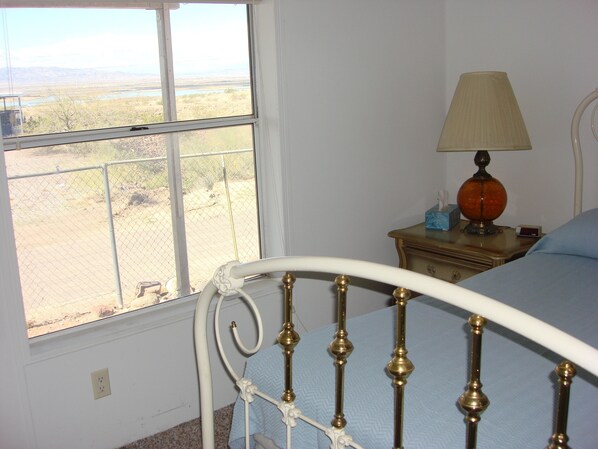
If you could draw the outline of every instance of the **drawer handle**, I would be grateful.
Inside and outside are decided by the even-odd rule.
[[[436,272],[436,269],[434,265],[430,264],[428,264],[427,267],[427,271],[429,275],[435,276]]]
[[[461,278],[462,277],[461,273],[457,270],[454,270],[452,274],[452,282],[458,282]]]

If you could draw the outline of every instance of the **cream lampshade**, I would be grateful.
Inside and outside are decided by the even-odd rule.
[[[461,212],[470,222],[466,229],[468,233],[483,235],[496,233],[498,228],[492,222],[500,216],[506,207],[507,197],[506,191],[501,183],[485,171],[490,161],[489,151],[516,150],[531,150],[531,143],[514,94],[506,73],[502,72],[470,72],[461,75],[450,106],[439,141],[437,151],[443,152],[458,151],[477,151],[474,160],[479,170],[462,185],[458,193],[457,202]]]

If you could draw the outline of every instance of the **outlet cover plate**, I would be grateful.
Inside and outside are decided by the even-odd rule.
[[[93,393],[94,399],[99,399],[103,397],[108,396],[111,394],[109,375],[108,369],[104,368],[91,373],[91,377]]]

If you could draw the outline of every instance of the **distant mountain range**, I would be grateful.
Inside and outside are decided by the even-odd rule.
[[[104,82],[110,78],[122,80],[149,79],[153,78],[158,79],[159,75],[143,74],[135,74],[118,71],[112,72],[108,72],[92,69],[75,69],[56,67],[30,67],[24,68],[14,67],[9,70],[12,76],[12,81],[15,86],[35,84],[53,84],[79,82],[83,80],[87,82]],[[4,67],[0,69],[0,80],[4,80],[8,79],[8,69]]]
[[[57,67],[29,67],[25,68],[13,67],[10,71],[14,88],[18,90],[20,86],[43,85],[50,85],[75,83],[105,83],[108,81],[124,81],[149,80],[159,81],[159,75],[150,73],[138,74],[120,71],[107,72],[94,69],[76,69]],[[234,68],[223,72],[215,72],[192,75],[187,74],[182,76],[206,77],[211,78],[217,77],[221,78],[241,76],[246,73],[238,69]],[[8,70],[5,66],[0,69],[0,87],[8,78]]]

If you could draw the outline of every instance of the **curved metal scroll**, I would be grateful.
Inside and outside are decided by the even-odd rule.
[[[575,180],[574,203],[574,216],[580,215],[582,209],[583,170],[583,160],[582,156],[579,132],[579,127],[581,118],[586,109],[594,100],[598,99],[598,89],[596,89],[582,100],[576,109],[572,119],[571,132],[572,147],[574,156],[575,168]],[[598,140],[598,133],[596,129],[595,118],[595,114],[598,104],[592,110],[591,120],[591,124],[594,137]]]
[[[240,288],[234,292],[244,299],[249,306],[255,318],[258,329],[257,344],[252,348],[247,348],[239,336],[236,322],[232,321],[230,325],[235,342],[242,351],[247,355],[251,355],[259,351],[262,345],[263,337],[263,327],[261,315],[257,306],[251,297]],[[218,299],[215,311],[214,320],[216,343],[223,362],[230,375],[238,382],[242,377],[234,370],[229,362],[221,342],[220,321],[220,312],[221,306],[225,298],[225,294],[221,294]]]

